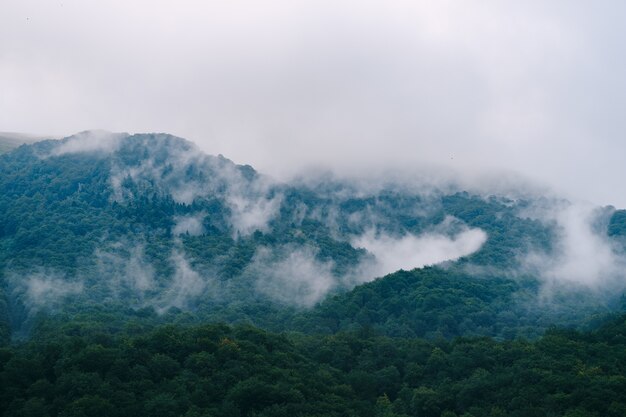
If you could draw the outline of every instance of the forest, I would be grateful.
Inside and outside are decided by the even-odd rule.
[[[579,209],[572,203],[550,197],[495,195],[451,186],[434,188],[416,181],[366,184],[330,176],[279,182],[220,156],[203,155],[191,142],[165,134],[113,135],[96,148],[86,146],[85,134],[24,145],[0,156],[0,414],[8,416],[458,416],[626,416],[626,299],[620,273],[626,248],[626,210],[595,206],[574,226],[599,247],[609,266],[581,271],[571,267],[580,255],[563,215]]]
[[[599,416],[622,417],[626,412],[626,316],[621,316],[590,332],[552,328],[537,340],[494,341],[491,337],[426,340],[418,338],[394,338],[380,335],[368,328],[325,336],[309,336],[298,333],[276,334],[248,326],[208,325],[175,325],[147,326],[133,319],[117,330],[93,323],[43,323],[26,343],[0,349],[0,409],[5,416],[126,416],[139,415],[162,416],[446,416]]]

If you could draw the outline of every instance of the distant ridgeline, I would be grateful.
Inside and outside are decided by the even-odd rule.
[[[23,144],[32,143],[44,139],[44,137],[31,135],[26,135],[17,133],[7,132],[0,132],[0,154],[8,152],[18,147]]]
[[[110,314],[159,322],[227,321],[252,323],[269,329],[329,333],[366,327],[390,336],[451,337],[462,335],[485,335],[506,338],[537,335],[552,324],[579,326],[592,323],[604,314],[621,308],[622,278],[619,274],[626,233],[626,212],[607,208],[593,210],[589,218],[577,216],[563,220],[560,213],[571,212],[570,203],[545,199],[510,199],[394,182],[369,185],[329,177],[280,183],[259,174],[252,167],[237,165],[225,158],[205,155],[190,142],[165,134],[113,134],[105,132],[85,132],[59,141],[49,140],[20,147],[0,156],[0,311],[2,342],[23,336],[46,315],[75,318],[94,310],[108,319]],[[570,226],[584,230],[607,261],[587,271],[571,265],[581,257],[568,232]]]

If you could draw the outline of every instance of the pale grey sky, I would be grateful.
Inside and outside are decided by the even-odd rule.
[[[108,0],[0,0],[0,130],[62,135],[89,129],[135,132],[167,132],[193,140],[209,153],[222,153],[239,163],[249,163],[264,172],[280,176],[310,165],[352,171],[391,167],[439,166],[472,176],[492,169],[517,172],[576,197],[626,208],[626,116],[626,3],[619,1],[372,1],[280,0],[274,1]]]

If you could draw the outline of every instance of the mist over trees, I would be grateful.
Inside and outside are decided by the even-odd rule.
[[[522,193],[497,195],[485,190],[466,191],[454,184],[424,185],[419,178],[366,183],[330,176],[281,182],[220,156],[205,155],[187,140],[164,134],[113,134],[97,131],[18,147],[0,157],[0,340],[0,411],[6,415],[233,415],[252,416],[313,415],[405,416],[560,415],[620,415],[625,410],[622,347],[626,255],[626,211]]]

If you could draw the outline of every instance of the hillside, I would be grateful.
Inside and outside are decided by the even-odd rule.
[[[121,333],[84,324],[66,323],[41,329],[29,343],[0,350],[0,413],[5,416],[39,415],[86,416],[131,416],[135,415],[176,416],[355,416],[368,417],[541,416],[595,416],[622,417],[626,411],[626,317],[622,316],[593,332],[578,332],[553,329],[534,342],[522,340],[498,342],[485,338],[430,341],[382,337],[363,331],[328,336],[278,335],[245,326],[204,325],[200,326],[166,326],[141,330],[134,324]]]
[[[28,135],[24,134],[9,132],[0,132],[0,154],[8,152],[18,147],[23,144],[31,144],[37,141],[43,140],[45,138],[42,136]]]
[[[560,265],[536,261],[561,256],[561,238],[568,229],[560,218],[536,213],[569,212],[568,202],[529,198],[511,198],[469,193],[458,189],[434,189],[411,183],[384,182],[370,186],[331,177],[280,183],[223,157],[206,155],[186,140],[164,134],[115,134],[95,131],[21,147],[0,157],[0,280],[3,293],[0,314],[4,324],[3,339],[26,336],[41,314],[63,314],[73,318],[90,309],[146,311],[157,320],[179,320],[245,322],[276,330],[292,329],[327,333],[367,326],[393,336],[453,337],[458,335],[535,336],[552,324],[581,325],[591,316],[619,310],[622,287],[600,288],[589,293],[584,285],[574,292],[557,290],[556,303],[540,303],[547,279],[556,284]],[[603,245],[611,245],[611,256],[619,257],[619,246],[624,233],[622,212],[609,207],[594,209],[589,233]],[[444,261],[446,267],[394,273]],[[594,279],[601,273],[612,279],[614,272],[590,271]],[[384,279],[361,285],[388,274]]]

